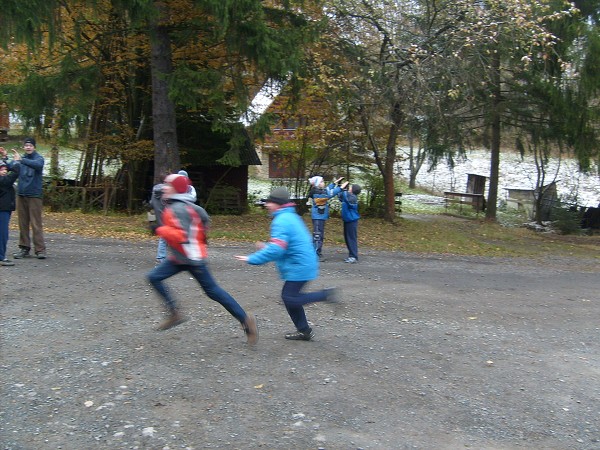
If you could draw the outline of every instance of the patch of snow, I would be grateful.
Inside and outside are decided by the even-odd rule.
[[[456,160],[454,169],[450,168],[445,162],[439,163],[435,169],[430,171],[430,165],[424,164],[418,174],[416,181],[418,186],[437,192],[451,191],[464,192],[466,188],[468,174],[482,175],[488,177],[485,195],[488,196],[490,163],[489,152],[484,150],[474,150],[467,153],[465,161]],[[547,169],[547,185],[556,178],[558,193],[562,200],[569,203],[576,203],[581,206],[596,207],[600,201],[600,178],[597,174],[599,169],[594,164],[590,174],[580,173],[576,160],[570,159],[564,159],[560,161],[552,159]],[[535,189],[537,171],[533,160],[530,156],[523,159],[517,153],[501,153],[498,193],[499,199],[506,199],[508,193],[507,189]],[[408,180],[409,174],[408,164],[397,167],[397,174]]]

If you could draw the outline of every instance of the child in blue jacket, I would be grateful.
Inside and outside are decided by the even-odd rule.
[[[344,177],[338,179],[326,186],[325,185],[323,177],[319,176],[313,176],[309,181],[311,188],[307,197],[312,200],[311,217],[313,225],[313,237],[315,249],[319,259],[322,259],[322,250],[325,228],[325,223],[329,218],[329,200],[342,191],[338,184]]]
[[[353,184],[349,189],[341,192],[338,197],[342,204],[342,217],[345,243],[349,252],[349,257],[345,259],[345,263],[358,263],[358,238],[357,240],[358,223],[360,216],[358,209],[358,195],[361,191],[361,187],[357,184]]]
[[[318,260],[314,250],[310,233],[302,219],[296,212],[294,203],[290,201],[288,190],[284,187],[274,188],[266,202],[266,208],[273,217],[269,242],[258,244],[259,250],[247,256],[236,256],[237,260],[245,261],[249,264],[258,265],[274,261],[284,283],[281,296],[288,313],[295,326],[297,331],[285,335],[285,339],[310,341],[314,337],[314,333],[307,320],[303,305],[310,303],[327,301],[333,303],[337,301],[335,294],[336,290],[332,288],[313,292],[300,292],[309,281],[318,278]]]

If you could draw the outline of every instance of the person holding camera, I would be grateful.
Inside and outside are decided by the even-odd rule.
[[[357,184],[352,184],[348,189],[348,181],[343,186],[344,190],[338,194],[338,198],[342,204],[342,214],[344,238],[349,254],[348,258],[343,262],[350,263],[358,263],[358,241],[357,237],[358,231],[358,223],[360,216],[358,209],[358,196],[361,191],[361,187]]]
[[[36,151],[36,142],[34,138],[28,137],[23,140],[24,153],[20,160],[20,168],[17,186],[17,209],[19,228],[19,251],[13,254],[14,259],[29,258],[32,247],[38,259],[46,259],[46,246],[44,237],[42,216],[43,212],[43,170],[45,161],[42,155]]]
[[[12,213],[16,208],[16,196],[14,186],[15,181],[18,177],[20,166],[20,154],[15,150],[13,150],[14,158],[10,168],[7,161],[7,153],[5,149],[0,146],[0,266],[14,266],[14,262],[6,258],[6,252],[9,235],[9,224]]]
[[[338,194],[343,189],[338,185],[344,177],[339,178],[325,187],[324,178],[320,176],[314,176],[309,179],[311,187],[307,197],[312,200],[311,217],[313,225],[313,239],[316,252],[318,256],[319,260],[323,261],[322,251],[325,229],[325,223],[329,218],[329,200]]]

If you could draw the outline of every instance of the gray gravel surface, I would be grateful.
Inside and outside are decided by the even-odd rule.
[[[48,238],[48,260],[22,259],[13,267],[0,267],[1,351],[0,441],[3,449],[257,449],[471,449],[600,449],[599,262],[556,258],[545,261],[428,255],[365,251],[358,265],[343,264],[343,249],[327,249],[320,278],[309,287],[341,286],[343,305],[339,310],[323,304],[306,308],[317,335],[313,342],[285,341],[282,334],[294,330],[278,298],[282,284],[272,266],[246,266],[232,256],[251,252],[251,245],[211,245],[209,264],[217,280],[259,319],[260,341],[256,347],[248,348],[240,326],[217,304],[207,299],[186,273],[168,280],[190,321],[162,333],[155,328],[164,317],[160,302],[144,278],[153,266],[155,243],[91,239],[51,233]]]

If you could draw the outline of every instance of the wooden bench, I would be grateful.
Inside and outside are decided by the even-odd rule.
[[[477,213],[484,210],[485,204],[485,199],[483,194],[466,193],[460,192],[444,191],[446,210],[450,204],[459,204],[459,207],[462,212],[462,205],[465,204],[471,205],[475,209]]]

